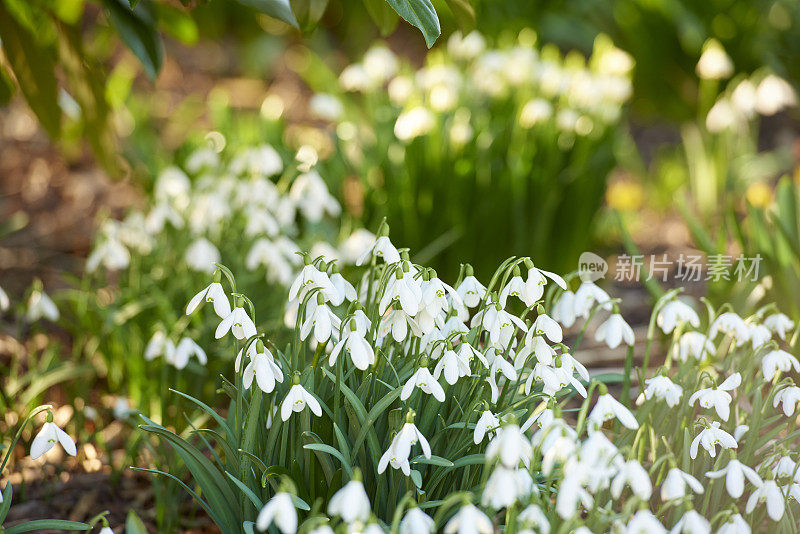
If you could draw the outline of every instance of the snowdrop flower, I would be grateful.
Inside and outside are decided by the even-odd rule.
[[[477,31],[473,31],[464,36],[460,31],[452,34],[447,43],[447,50],[454,58],[470,60],[475,58],[482,54],[486,48],[486,44],[485,39],[481,33]]]
[[[684,391],[681,386],[673,383],[667,376],[656,376],[645,380],[646,387],[644,393],[644,398],[648,400],[655,397],[660,400],[664,400],[670,408],[677,406]]]
[[[237,339],[242,340],[247,339],[257,334],[255,324],[241,305],[237,305],[219,324],[215,332],[215,338],[218,339],[222,337],[230,331]]]
[[[350,328],[345,333],[342,339],[336,345],[330,355],[329,360],[329,364],[332,368],[342,350],[346,350],[350,355],[352,361],[356,368],[360,370],[365,370],[371,365],[375,363],[375,355],[372,347],[361,332],[358,331],[355,320],[351,319]]]
[[[378,331],[379,337],[382,340],[387,334],[391,332],[393,339],[398,342],[405,340],[408,334],[409,328],[414,336],[420,337],[424,334],[414,318],[410,316],[401,309],[393,309],[384,315]]]
[[[341,304],[343,300],[344,296],[339,294],[326,272],[319,270],[315,264],[311,263],[310,259],[306,255],[305,260],[306,263],[290,287],[288,297],[289,301],[302,300],[309,291],[318,288],[323,296],[335,305]]]
[[[489,462],[499,459],[500,463],[507,468],[517,468],[521,462],[528,467],[533,451],[530,441],[525,436],[518,425],[510,423],[501,426],[497,429],[495,437],[491,440],[486,450],[486,460]]]
[[[470,324],[473,327],[479,324],[489,333],[489,339],[494,347],[504,348],[508,346],[515,332],[515,326],[523,331],[527,331],[527,325],[518,317],[507,312],[500,307],[499,304],[491,305],[477,313],[473,318]]]
[[[329,340],[334,330],[338,331],[341,325],[341,321],[329,307],[325,303],[324,297],[320,292],[316,301],[313,300],[309,301],[306,310],[306,316],[300,331],[301,340],[305,340],[313,332],[315,340],[319,343],[324,343]]]
[[[434,531],[435,525],[434,520],[417,506],[412,506],[406,513],[400,523],[399,530],[401,534],[430,534]]]
[[[338,120],[342,115],[344,110],[342,103],[336,96],[326,93],[318,93],[313,95],[309,103],[309,109],[311,114],[319,118],[332,122]]]
[[[680,323],[690,323],[693,327],[698,328],[700,324],[700,318],[692,307],[680,300],[675,299],[665,304],[661,309],[657,317],[657,324],[665,334],[670,334]]]
[[[635,339],[632,328],[628,325],[620,314],[616,313],[610,316],[605,322],[600,325],[595,333],[595,341],[604,341],[610,349],[614,349],[623,341],[630,346],[634,345]]]
[[[694,510],[691,509],[686,511],[678,522],[673,527],[670,531],[670,534],[711,534],[711,526],[708,520]]]
[[[727,493],[735,499],[741,498],[744,490],[744,482],[746,477],[753,485],[761,486],[762,481],[754,469],[753,469],[734,458],[730,460],[724,468],[716,471],[709,471],[705,473],[707,477],[714,479],[725,477],[725,485]]]
[[[772,466],[771,471],[776,478],[800,476],[797,470],[797,463],[788,456],[781,456],[776,463]]]
[[[172,361],[167,360],[179,370],[185,368],[191,356],[195,355],[201,365],[205,365],[207,362],[207,357],[205,351],[191,339],[186,336],[179,341],[173,353]]]
[[[787,332],[791,330],[794,326],[793,322],[789,317],[782,313],[777,313],[771,315],[764,320],[764,325],[777,335],[781,340],[785,340]]]
[[[186,308],[186,315],[192,314],[197,308],[201,302],[212,303],[216,314],[223,319],[229,316],[231,312],[230,304],[227,296],[220,282],[214,281],[205,288],[192,297]]]
[[[270,525],[274,523],[277,528],[284,534],[294,534],[297,530],[298,524],[298,520],[296,511],[290,495],[284,492],[278,492],[265,504],[258,514],[256,522],[256,527],[261,531],[267,530]]]
[[[527,287],[528,296],[537,297],[533,300],[539,300],[543,293],[543,288],[546,284],[548,278],[555,282],[562,290],[567,290],[567,285],[565,280],[560,276],[552,272],[536,268],[532,262],[526,259],[525,264],[528,269],[528,275],[525,283]]]
[[[536,319],[533,323],[527,335],[546,336],[552,343],[560,343],[563,339],[562,329],[557,322],[546,314],[542,313]]]
[[[150,361],[160,356],[163,356],[167,362],[173,362],[176,348],[174,344],[166,335],[163,331],[156,331],[145,346],[144,357],[146,361]]]
[[[616,418],[627,428],[632,429],[636,429],[640,426],[634,415],[623,405],[615,399],[612,395],[608,393],[606,388],[601,385],[601,391],[605,390],[605,393],[601,393],[594,407],[588,416],[588,420],[598,429],[602,426],[605,421]]]
[[[575,473],[571,473],[563,479],[556,498],[556,511],[561,518],[565,520],[574,517],[580,504],[586,509],[591,509],[595,501],[582,485],[582,475]]]
[[[694,405],[695,401],[699,401],[699,405],[707,409],[713,407],[721,419],[727,422],[730,412],[730,405],[732,398],[728,391],[731,391],[741,385],[741,376],[738,372],[731,375],[716,388],[707,388],[699,390],[692,394],[689,400],[689,405]]]
[[[384,314],[392,302],[397,301],[404,312],[410,316],[414,316],[418,314],[423,297],[421,287],[418,281],[409,272],[404,272],[402,268],[398,267],[396,277],[392,280],[388,284],[379,305],[379,313]]]
[[[723,47],[716,39],[710,39],[704,44],[702,54],[696,66],[696,72],[700,78],[710,80],[716,80],[728,78],[733,74],[733,63]]]
[[[6,292],[0,286],[0,312],[3,312],[9,309],[11,303],[9,298]]]
[[[549,534],[551,529],[549,520],[539,506],[531,504],[521,511],[517,517],[518,523],[527,529],[519,532],[526,532],[533,534],[533,529],[534,527],[539,534]]]
[[[113,530],[109,527],[108,526],[104,526],[99,532],[98,534],[114,534]]]
[[[530,475],[526,469],[509,469],[500,465],[495,468],[487,481],[482,494],[482,505],[498,510],[510,506],[522,498],[531,494],[534,488],[533,481]]]
[[[113,238],[108,238],[96,247],[89,256],[86,263],[86,272],[94,272],[101,263],[107,271],[114,271],[126,268],[130,262],[130,253],[126,247],[117,239]],[[0,310],[2,306],[0,303]]]
[[[337,491],[330,500],[328,506],[328,514],[332,516],[338,515],[346,523],[352,523],[356,521],[365,522],[369,519],[371,512],[371,507],[370,502],[361,480],[361,473],[357,469],[354,474],[354,478]]]
[[[280,174],[284,168],[282,159],[277,151],[271,145],[265,144],[258,147],[252,147],[245,150],[234,158],[231,162],[229,167],[230,171],[236,175],[248,174],[255,176],[262,176],[266,177]]]
[[[257,346],[255,353],[251,356],[251,360],[243,372],[243,384],[246,389],[250,388],[254,379],[255,379],[258,386],[264,393],[270,393],[274,390],[276,381],[282,383],[284,378],[283,372],[280,367],[274,360],[273,354],[259,340],[250,347]]]
[[[783,411],[788,418],[793,415],[797,406],[798,402],[800,402],[800,389],[796,386],[789,386],[778,391],[773,398],[773,407],[777,408],[778,404],[782,403]]]
[[[451,348],[446,350],[435,366],[433,375],[437,382],[439,378],[443,373],[447,383],[453,385],[457,382],[459,378],[470,374],[469,361]]]
[[[304,217],[312,223],[320,222],[326,213],[334,217],[341,213],[341,207],[334,197],[330,194],[324,181],[315,169],[298,176],[292,184],[289,195]]]
[[[69,435],[55,424],[52,419],[52,413],[48,412],[46,421],[34,439],[31,445],[30,452],[31,459],[35,460],[50,450],[56,443],[60,443],[66,453],[72,456],[76,456],[77,450],[75,443]]]
[[[696,331],[690,331],[682,334],[674,348],[675,355],[681,361],[686,362],[689,356],[699,361],[705,355],[712,356],[716,354],[716,349],[709,336]]]
[[[316,398],[303,387],[300,383],[300,375],[296,372],[293,378],[293,385],[284,400],[281,406],[281,417],[283,421],[287,421],[293,412],[300,412],[308,405],[312,412],[318,417],[322,415],[322,410],[320,405]]]
[[[756,90],[756,109],[760,114],[768,116],[773,115],[785,108],[796,105],[796,96],[792,87],[786,80],[774,75],[767,75],[759,84]]]
[[[735,427],[733,435],[734,435],[734,439],[738,442],[749,430],[749,426],[747,425],[742,424]]]
[[[700,494],[704,493],[703,485],[694,477],[690,474],[683,471],[677,468],[672,468],[667,474],[661,486],[660,493],[661,498],[664,502],[685,496],[687,487],[691,489],[695,494]]]
[[[42,290],[37,288],[32,291],[28,301],[27,318],[29,322],[33,322],[37,321],[43,317],[52,322],[58,321],[60,315],[59,311],[52,299]]]
[[[473,308],[479,305],[484,298],[486,293],[486,289],[473,275],[468,274],[461,283],[457,289],[458,294],[466,307]],[[468,268],[467,271],[470,272],[472,268]]]
[[[213,273],[217,269],[216,264],[221,261],[220,251],[207,239],[201,237],[194,241],[187,249],[185,255],[186,264],[192,269],[201,272]]]
[[[638,510],[629,521],[625,529],[625,534],[666,534],[668,531],[649,510]]]
[[[482,413],[478,421],[474,430],[473,437],[474,443],[478,444],[482,442],[485,436],[493,434],[496,429],[500,427],[500,422],[496,415],[493,414],[490,410],[486,409]]]
[[[347,264],[355,264],[362,255],[371,249],[377,238],[373,233],[365,229],[361,228],[356,230],[339,245],[339,252],[343,261]]]
[[[710,427],[704,428],[693,440],[690,447],[690,455],[692,459],[697,458],[698,446],[702,445],[713,459],[716,455],[716,445],[720,445],[722,448],[729,449],[737,448],[738,445],[734,437],[720,428],[720,422],[713,422]]]
[[[610,489],[612,495],[615,499],[619,499],[626,484],[630,486],[632,492],[639,498],[645,501],[649,499],[652,493],[652,484],[649,476],[647,472],[637,460],[630,460],[621,465],[611,484]]]
[[[407,111],[400,114],[397,119],[394,126],[394,132],[397,139],[404,142],[408,142],[417,137],[424,136],[432,130],[436,123],[436,119],[433,113],[423,106],[416,106]]]
[[[355,302],[358,298],[356,290],[350,282],[345,279],[334,265],[334,272],[330,277],[330,281],[339,296],[338,301],[331,301],[336,307],[345,300],[351,302]]]
[[[535,422],[540,429],[548,427],[555,421],[555,414],[551,408],[546,408],[536,413],[535,413],[521,426],[521,430],[524,432],[533,426]]]
[[[408,461],[412,446],[419,443],[426,458],[431,459],[431,451],[429,443],[423,434],[418,430],[413,421],[415,415],[412,410],[406,416],[406,422],[399,432],[394,437],[389,447],[381,458],[378,465],[378,474],[383,473],[389,464],[396,469],[400,468],[407,477],[410,472],[410,467]]]
[[[387,235],[380,235],[368,249],[363,252],[356,262],[357,267],[363,264],[372,257],[383,259],[387,264],[393,264],[400,261],[400,257],[399,253]]]
[[[611,300],[608,294],[591,281],[583,281],[575,293],[573,304],[574,313],[576,317],[580,317],[587,318],[596,302],[600,304],[601,309],[610,310],[611,308],[609,301]]]
[[[468,504],[461,507],[457,513],[449,520],[444,529],[444,534],[494,534],[494,527],[491,520],[485,514],[472,504]]]
[[[750,324],[750,337],[751,345],[754,350],[758,348],[771,340],[772,334],[768,328],[764,325],[756,324]]]
[[[727,522],[720,526],[721,527],[717,530],[717,534],[751,534],[751,528],[740,514],[735,514],[729,518]]]
[[[726,334],[735,339],[737,346],[741,346],[750,339],[750,330],[747,325],[740,316],[733,312],[725,312],[717,317],[712,324],[709,331],[708,339],[714,339],[719,332]]]
[[[403,387],[400,398],[404,401],[410,397],[414,389],[418,388],[425,393],[431,395],[440,402],[444,402],[445,396],[444,390],[437,380],[426,367],[427,362],[424,357],[420,367],[407,381]]]
[[[783,350],[776,349],[771,351],[762,357],[762,373],[765,380],[772,381],[779,372],[787,372],[793,369],[797,372],[800,372],[800,363],[794,356]]]
[[[552,314],[553,319],[557,321],[567,328],[571,327],[574,323],[576,319],[575,304],[575,293],[568,290],[563,292],[553,307]]]
[[[752,493],[748,499],[746,506],[746,513],[751,514],[758,504],[766,503],[767,513],[770,518],[774,521],[778,521],[783,517],[785,509],[785,498],[781,489],[774,480],[766,480]]]
[[[511,278],[499,294],[499,303],[505,308],[509,296],[517,297],[521,301],[528,307],[532,306],[541,296],[542,288],[538,286],[533,286],[533,292],[529,292],[529,287],[519,274]]]

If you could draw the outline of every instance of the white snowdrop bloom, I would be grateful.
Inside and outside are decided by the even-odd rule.
[[[315,169],[300,175],[294,180],[290,189],[289,195],[303,216],[310,222],[320,222],[325,215],[338,216],[341,212],[341,207],[336,199],[330,194],[324,181]]]
[[[333,516],[339,515],[345,523],[352,523],[356,521],[365,522],[369,519],[371,512],[371,507],[370,502],[364,487],[359,477],[351,480],[335,493],[328,503],[328,515]]]
[[[676,299],[667,303],[661,308],[657,317],[657,324],[665,334],[669,334],[679,325],[683,323],[688,323],[697,329],[701,323],[699,317],[693,308],[684,302]]]
[[[353,285],[342,276],[337,269],[330,277],[330,282],[336,290],[338,297],[342,297],[342,301],[337,298],[338,302],[332,301],[333,304],[338,306],[340,304],[345,300],[351,302],[355,302],[358,298],[357,293]]]
[[[339,245],[339,251],[342,261],[347,264],[355,264],[364,253],[369,251],[376,240],[376,235],[365,229],[361,228],[356,230]]]
[[[370,86],[370,80],[364,67],[360,64],[351,64],[342,71],[339,77],[339,85],[346,91],[362,92],[367,90]]]
[[[284,492],[278,492],[263,506],[258,515],[256,521],[256,527],[260,530],[265,531],[272,523],[276,526],[282,534],[295,534],[298,527],[298,520],[296,511],[290,495]]]
[[[110,527],[106,526],[100,530],[98,534],[114,534],[113,530]]]
[[[367,74],[374,85],[379,85],[393,77],[398,70],[399,62],[397,56],[387,47],[383,45],[373,45],[363,56],[362,63]]]
[[[418,280],[414,278],[410,272],[405,273],[398,266],[396,276],[388,284],[379,304],[379,313],[384,314],[391,304],[395,301],[399,302],[400,306],[405,313],[412,317],[418,314],[423,296],[421,286]]]
[[[748,119],[752,118],[756,112],[756,86],[749,80],[745,79],[736,85],[731,94],[730,101],[736,111],[743,116]]]
[[[670,534],[711,534],[711,526],[708,520],[698,513],[696,510],[691,509],[686,511],[683,515],[670,531]]]
[[[86,264],[86,272],[94,272],[101,264],[107,271],[114,271],[126,268],[130,263],[130,253],[126,247],[118,239],[112,238],[107,238],[94,249],[87,259]],[[0,303],[0,309],[2,309],[2,303]]]
[[[700,78],[710,80],[716,80],[728,78],[734,73],[734,66],[732,61],[721,44],[715,39],[710,39],[704,44],[702,54],[696,66],[696,72]]]
[[[183,209],[188,205],[191,193],[191,182],[187,175],[180,169],[174,166],[170,166],[165,169],[159,174],[154,187],[154,195],[157,201],[174,203],[179,209]]]
[[[533,300],[539,300],[543,293],[543,289],[547,282],[548,278],[555,282],[562,290],[567,290],[566,281],[560,276],[552,272],[537,268],[531,263],[528,264],[528,273],[525,282],[528,289],[527,290],[530,296],[539,295]]]
[[[378,474],[383,473],[389,464],[396,469],[400,468],[407,477],[410,471],[408,460],[412,447],[418,442],[426,458],[431,459],[431,450],[428,441],[415,425],[411,416],[406,416],[406,422],[400,430],[394,437],[389,447],[381,458],[378,465]]]
[[[647,472],[637,460],[629,460],[620,466],[619,470],[611,483],[610,489],[612,496],[617,500],[621,495],[625,485],[629,485],[633,494],[645,501],[649,499],[652,493],[652,484]]]
[[[632,329],[620,314],[616,313],[610,316],[607,320],[598,327],[595,333],[595,340],[605,342],[609,348],[614,349],[623,341],[629,346],[633,346],[635,342],[635,337]]]
[[[573,304],[574,313],[576,317],[580,317],[587,318],[596,302],[600,304],[601,309],[611,310],[610,301],[611,300],[608,294],[591,281],[583,281],[575,293]]]
[[[704,487],[694,476],[677,468],[670,469],[661,485],[660,494],[662,501],[667,501],[683,497],[687,494],[687,487],[693,492],[697,494],[704,494]]]
[[[51,298],[42,290],[38,289],[34,289],[31,293],[28,302],[26,317],[29,322],[34,322],[44,318],[52,322],[58,321],[60,315],[59,310]]]
[[[315,93],[309,101],[309,110],[312,116],[331,122],[337,121],[343,115],[344,108],[340,100],[335,96],[328,93]]]
[[[458,59],[468,60],[476,58],[484,52],[486,48],[486,43],[482,34],[477,31],[473,31],[464,36],[460,31],[452,34],[447,43],[447,49],[451,56]]]
[[[387,87],[387,92],[392,103],[400,107],[405,106],[410,98],[414,93],[416,88],[413,80],[410,76],[402,75],[398,75],[391,80]]]
[[[549,120],[553,113],[553,107],[550,102],[542,98],[535,98],[525,103],[520,112],[519,117],[519,125],[527,129],[531,128],[537,124]]]
[[[277,236],[280,231],[280,226],[273,214],[265,210],[260,209],[256,210],[250,210],[246,213],[247,221],[245,229],[245,234],[249,237],[264,235],[272,237]]]
[[[150,361],[162,355],[168,363],[174,360],[175,344],[168,338],[164,332],[159,330],[154,333],[145,347],[144,354],[145,361]]]
[[[683,393],[683,387],[674,383],[666,376],[656,376],[645,380],[646,387],[644,391],[644,398],[649,400],[653,398],[665,401],[670,408],[677,406]]]
[[[227,317],[231,312],[230,304],[227,296],[220,282],[213,282],[192,297],[186,308],[186,315],[192,314],[202,302],[212,303],[215,312],[221,319]]]
[[[510,469],[518,467],[521,461],[528,468],[533,452],[531,443],[523,433],[518,425],[514,424],[506,424],[501,426],[496,430],[496,434],[487,447],[486,452],[486,458],[488,462],[498,459],[502,465]]]
[[[709,471],[704,474],[708,477],[714,479],[725,477],[725,485],[727,493],[736,500],[743,495],[745,478],[756,486],[760,486],[763,482],[754,469],[753,469],[734,458],[730,460],[724,468],[716,471]]]
[[[518,514],[517,519],[518,523],[524,527],[531,529],[535,529],[539,534],[549,534],[551,529],[549,520],[540,507],[534,504],[530,504]],[[529,530],[532,534],[533,530]]]
[[[295,270],[290,261],[276,244],[265,238],[261,238],[256,240],[245,258],[245,267],[251,271],[254,271],[262,266],[267,267],[267,279],[277,282],[285,286],[291,284],[294,278]]]
[[[491,508],[497,510],[513,505],[514,503],[531,494],[534,488],[533,481],[527,470],[523,469],[509,469],[499,464],[492,472],[484,488],[482,495],[482,504]]]
[[[772,334],[770,330],[765,325],[757,324],[749,324],[750,330],[750,337],[751,345],[754,350],[758,348],[771,340]]]
[[[299,375],[295,375],[292,386],[284,400],[281,406],[281,419],[286,422],[293,412],[301,412],[307,405],[314,415],[322,416],[322,410],[320,405],[316,398],[301,385],[299,383]]]
[[[707,409],[713,407],[721,419],[727,422],[730,412],[730,404],[733,398],[728,391],[732,391],[741,385],[741,374],[737,372],[730,376],[718,386],[714,388],[707,388],[699,390],[692,394],[689,400],[689,405],[694,405],[695,401],[699,401],[699,405]]]
[[[700,360],[706,356],[714,356],[716,353],[716,348],[711,340],[707,335],[694,331],[690,331],[682,334],[673,348],[676,358],[683,362],[687,361],[690,355],[696,360]]]
[[[52,421],[52,415],[48,414],[48,419],[34,438],[31,445],[30,452],[31,459],[35,460],[50,450],[56,443],[60,443],[66,453],[72,456],[76,456],[77,450],[75,443],[69,435]]]
[[[751,528],[740,514],[735,514],[729,518],[727,522],[720,526],[716,534],[751,534]]]
[[[178,212],[169,204],[162,202],[158,202],[150,211],[147,215],[145,221],[145,231],[152,236],[160,234],[168,221],[175,229],[181,229],[184,225],[184,221]]]
[[[363,333],[359,332],[355,321],[351,319],[351,326],[345,329],[344,335],[331,352],[329,359],[329,364],[332,368],[336,363],[337,359],[342,350],[346,350],[350,354],[351,360],[356,368],[360,370],[365,370],[371,365],[375,363],[375,356],[373,348],[365,338]]]
[[[320,292],[325,298],[333,303],[337,302],[341,303],[344,299],[344,295],[340,295],[327,273],[318,269],[316,265],[308,262],[294,280],[289,290],[288,297],[289,301],[302,300],[309,291],[319,288]]]
[[[314,339],[319,343],[325,343],[330,339],[333,332],[339,330],[341,325],[341,321],[329,307],[323,302],[324,298],[319,293],[319,300],[315,302],[313,299],[308,302],[305,313],[305,319],[301,327],[300,332],[301,340],[305,340],[313,332]]]
[[[794,356],[783,350],[777,349],[771,351],[762,357],[762,373],[765,380],[770,381],[781,372],[789,372],[792,368],[796,372],[800,372],[800,362]]]
[[[270,393],[274,390],[276,382],[282,383],[284,379],[283,373],[280,367],[269,350],[265,348],[263,351],[257,351],[251,356],[251,360],[246,367],[243,373],[243,384],[246,389],[250,388],[254,379],[261,390],[265,393]],[[250,347],[258,345],[254,343]]]
[[[546,314],[543,313],[539,315],[533,323],[528,333],[529,335],[544,336],[552,342],[555,343],[560,343],[563,339],[562,329],[557,322]]]
[[[771,471],[776,478],[791,477],[798,476],[797,463],[788,456],[784,455],[779,458],[772,467]]]
[[[714,133],[719,133],[725,130],[733,129],[739,122],[740,118],[732,104],[728,99],[723,97],[718,100],[711,108],[706,116],[705,125],[709,132]]]
[[[441,312],[450,310],[453,308],[463,307],[463,303],[458,293],[449,285],[443,282],[438,277],[434,277],[429,280],[423,280],[421,284],[422,300],[422,304],[431,316],[437,317]]]
[[[783,517],[785,510],[785,497],[781,489],[774,480],[766,480],[749,496],[746,506],[746,513],[750,514],[754,511],[757,505],[766,503],[767,513],[770,518],[774,521],[778,521]]]
[[[9,298],[6,292],[0,286],[0,312],[3,312],[9,309],[11,303]]]
[[[323,524],[319,526],[310,531],[309,534],[335,534],[333,529],[327,524]]]
[[[356,262],[356,265],[360,266],[374,256],[374,257],[383,259],[386,264],[393,264],[400,261],[400,257],[399,253],[387,236],[378,236],[372,245],[363,252]]]
[[[282,159],[280,155],[272,146],[266,144],[258,147],[252,147],[245,150],[233,158],[229,166],[230,171],[236,175],[250,175],[266,177],[273,176],[281,173],[284,167]]]
[[[435,521],[419,507],[415,506],[407,510],[400,523],[399,530],[400,534],[431,534],[435,528]]]
[[[779,390],[775,395],[773,399],[773,407],[777,408],[778,404],[782,404],[782,408],[784,413],[787,417],[791,417],[794,413],[798,403],[800,402],[800,388],[793,385]]]
[[[763,115],[773,115],[788,107],[796,106],[796,95],[793,88],[786,80],[774,75],[768,75],[758,84],[756,92],[756,110]]]
[[[256,335],[256,328],[254,323],[242,306],[237,306],[219,324],[215,332],[215,338],[218,339],[222,337],[230,331],[237,339],[244,340]]]
[[[496,415],[489,410],[484,410],[478,420],[473,434],[473,439],[475,444],[481,443],[487,435],[491,437],[495,430],[500,427],[500,422]]]
[[[436,119],[432,112],[423,106],[417,106],[399,115],[394,126],[394,132],[397,139],[404,142],[408,142],[417,137],[424,136],[432,130],[436,123]]]
[[[205,351],[196,343],[191,339],[187,337],[183,337],[178,343],[173,353],[172,360],[167,362],[175,366],[178,370],[185,368],[191,356],[195,356],[201,365],[205,365],[207,362],[207,357]]]
[[[423,333],[415,320],[401,309],[393,309],[384,315],[378,331],[379,339],[383,339],[387,335],[391,333],[393,339],[398,342],[405,340],[410,330],[413,336],[421,337]]]
[[[435,366],[433,376],[438,381],[439,377],[443,374],[447,383],[453,385],[457,382],[459,378],[470,375],[470,369],[468,360],[453,350],[446,350]]]
[[[533,355],[537,363],[548,365],[552,365],[556,356],[556,352],[545,340],[539,333],[540,332],[532,327],[527,333],[522,347],[516,353],[514,357],[514,365],[521,370],[529,360],[529,356]]]
[[[494,534],[494,527],[490,518],[476,507],[470,503],[461,507],[457,513],[448,521],[444,528],[444,534]]]
[[[214,169],[218,167],[220,162],[219,154],[212,147],[200,147],[190,154],[185,163],[186,170],[194,174],[207,169]]]
[[[597,428],[601,427],[603,423],[611,419],[617,418],[624,427],[631,429],[636,429],[640,426],[634,415],[623,405],[618,401],[609,393],[605,393],[600,395],[594,407],[588,416],[588,420]]]
[[[552,409],[546,408],[538,412],[536,412],[521,426],[521,430],[524,432],[533,426],[534,422],[539,429],[547,427],[553,423],[555,419],[555,415]]]
[[[703,429],[693,440],[690,447],[690,455],[693,460],[697,457],[699,444],[707,451],[712,458],[716,456],[716,445],[720,445],[723,449],[734,449],[738,447],[738,444],[734,437],[720,428],[720,422],[713,422],[710,427]]]
[[[582,505],[586,509],[591,509],[593,505],[594,501],[591,495],[582,485],[581,475],[574,473],[570,473],[563,479],[556,498],[556,512],[562,519],[566,520],[575,516],[578,510],[578,504]]]
[[[491,305],[477,313],[471,320],[470,326],[474,327],[480,324],[489,334],[489,339],[494,347],[498,347],[503,349],[508,346],[515,332],[515,327],[523,331],[527,331],[527,325],[520,319],[516,316],[508,313],[497,305]]]
[[[500,304],[504,307],[506,306],[508,297],[513,296],[517,298],[521,301],[528,307],[532,306],[541,295],[541,288],[536,285],[534,293],[530,293],[527,286],[521,276],[513,276],[499,294],[499,298]]]
[[[213,273],[217,268],[215,264],[220,262],[221,258],[219,250],[207,239],[200,237],[191,243],[187,249],[184,258],[187,265],[192,269],[201,272]]]
[[[552,314],[553,319],[557,321],[567,328],[571,327],[575,322],[576,318],[575,305],[575,293],[568,290],[562,293],[553,307]]]
[[[426,367],[422,366],[407,380],[403,387],[400,398],[404,401],[410,397],[414,389],[418,388],[425,393],[431,395],[440,402],[444,402],[445,398],[444,390],[437,380]]]
[[[750,340],[750,330],[747,325],[740,316],[733,312],[725,312],[718,316],[712,324],[709,330],[709,339],[714,339],[720,331],[736,340],[736,346],[740,346]]]
[[[543,448],[544,453],[542,459],[542,472],[549,477],[556,465],[561,464],[567,464],[578,451],[577,437],[574,435],[566,435],[562,433],[557,433],[555,438],[547,449]]]
[[[749,426],[743,424],[741,425],[737,425],[734,430],[734,439],[738,442],[749,430]]]
[[[794,327],[794,323],[789,317],[782,313],[776,313],[767,317],[764,321],[764,325],[777,335],[782,340],[786,340],[786,334]]]
[[[638,510],[630,519],[625,528],[625,534],[666,534],[668,531],[649,510]]]
[[[472,275],[468,275],[463,280],[457,289],[458,294],[466,307],[473,308],[479,305],[486,295],[486,288]]]

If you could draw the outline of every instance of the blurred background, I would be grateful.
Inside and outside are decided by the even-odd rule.
[[[257,291],[268,281],[260,308],[278,301],[297,258],[270,252],[284,234],[300,247],[328,253],[321,243],[333,243],[344,267],[348,240],[388,221],[393,242],[453,282],[468,261],[483,281],[509,255],[529,255],[539,267],[565,273],[577,269],[580,254],[589,250],[609,262],[606,282],[640,297],[641,309],[624,310],[632,323],[646,321],[648,304],[667,288],[682,285],[716,303],[731,301],[745,312],[773,301],[800,320],[800,227],[797,87],[800,80],[800,4],[792,0],[501,0],[138,0],[0,0],[0,284],[15,303],[24,301],[38,286],[54,293],[63,318],[43,331],[7,314],[0,349],[3,411],[10,413],[59,394],[70,412],[63,416],[106,448],[83,454],[83,471],[113,474],[84,484],[128,484],[105,504],[123,517],[133,499],[149,526],[165,533],[178,527],[168,511],[180,489],[166,484],[141,494],[142,477],[120,474],[139,457],[123,404],[148,405],[167,418],[175,417],[139,357],[154,332],[172,328],[187,300],[209,275],[187,263],[184,252],[203,239]],[[276,191],[259,223],[246,202],[235,205],[231,176],[267,175]],[[195,376],[214,377],[232,361],[222,354],[216,367],[190,366],[183,390],[213,397],[216,385],[199,386]],[[16,507],[20,518],[32,516],[54,489],[31,487],[31,508]],[[760,279],[734,276],[738,258],[757,258]],[[704,271],[697,279],[681,276],[682,259],[697,258]],[[173,216],[175,186],[187,195],[192,211]],[[630,280],[616,274],[635,257],[645,275]],[[211,340],[208,326],[186,320],[181,326]],[[667,261],[666,275],[650,276],[655,260]],[[69,510],[82,501],[80,490],[63,501]],[[278,330],[282,310],[263,320]],[[254,253],[259,231],[269,237]],[[89,405],[105,407],[100,415],[83,409]],[[291,213],[285,214],[283,197],[291,198]],[[730,269],[712,276],[720,262]]]

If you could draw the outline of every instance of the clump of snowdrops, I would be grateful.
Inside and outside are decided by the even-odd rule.
[[[470,260],[478,273],[487,275],[514,250],[526,250],[551,262],[553,267],[568,269],[587,244],[587,229],[600,206],[607,175],[615,164],[614,147],[619,138],[619,124],[631,92],[632,59],[603,36],[596,40],[594,52],[588,60],[575,51],[564,56],[552,45],[539,46],[535,32],[523,30],[516,39],[492,45],[480,33],[458,34],[426,56],[425,66],[417,68],[381,44],[369,49],[361,61],[345,67],[337,81],[317,63],[313,63],[304,76],[318,93],[310,101],[311,114],[333,123],[343,172],[336,174],[362,176],[364,198],[349,201],[348,208],[364,213],[366,224],[375,226],[386,216],[396,238],[426,258],[434,258],[442,273],[456,277],[460,261]],[[576,223],[567,227],[559,223],[568,218]],[[507,237],[501,242],[494,237],[499,234]]]
[[[220,265],[192,302],[208,302],[202,310],[190,305],[189,314],[219,315],[216,337],[231,339],[230,352],[236,355],[235,377],[222,378],[230,409],[218,412],[196,400],[192,401],[216,423],[184,439],[146,417],[142,429],[174,446],[194,478],[184,486],[224,532],[400,532],[493,533],[498,528],[507,532],[750,532],[750,525],[772,525],[779,531],[796,532],[800,475],[795,452],[799,435],[795,416],[800,390],[794,383],[800,364],[792,354],[798,338],[793,321],[770,306],[745,319],[726,307],[719,309],[682,298],[676,289],[657,301],[647,331],[642,365],[634,362],[635,334],[619,312],[619,301],[591,282],[538,269],[528,257],[513,257],[502,263],[484,287],[467,264],[451,287],[434,270],[409,261],[407,250],[394,247],[384,226],[359,259],[364,274],[347,281],[324,256],[304,255],[304,266],[289,288],[286,318],[295,326],[292,342],[280,347],[255,326],[256,309],[229,269]],[[624,372],[593,376],[574,355],[585,334],[616,350],[628,345]],[[667,343],[655,353],[660,332]]]

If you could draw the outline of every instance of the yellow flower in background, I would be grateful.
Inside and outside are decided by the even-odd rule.
[[[772,197],[772,189],[766,184],[762,182],[756,182],[749,185],[746,191],[746,198],[749,204],[757,208],[766,208],[771,203]]]
[[[642,205],[644,198],[644,190],[640,184],[630,179],[624,178],[612,182],[609,186],[606,193],[606,201],[609,206],[620,211],[633,211],[639,209]]]

